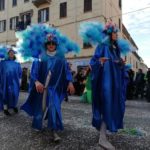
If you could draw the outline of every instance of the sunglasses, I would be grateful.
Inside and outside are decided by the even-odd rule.
[[[58,45],[56,43],[52,41],[53,42],[48,42],[47,45],[56,45],[54,46]]]

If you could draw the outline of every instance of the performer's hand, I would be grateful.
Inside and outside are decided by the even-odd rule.
[[[122,59],[123,64],[125,65],[126,64],[126,60],[124,59]]]
[[[75,93],[75,89],[72,83],[70,82],[68,86],[67,90],[71,95]]]
[[[35,82],[36,89],[38,93],[43,93],[44,89],[44,85],[38,81]]]
[[[104,64],[108,59],[109,61],[109,58],[103,57],[102,57],[99,59],[102,64]]]

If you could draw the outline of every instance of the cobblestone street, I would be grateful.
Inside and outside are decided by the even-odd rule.
[[[91,105],[87,104],[80,103],[79,98],[77,97],[71,97],[68,103],[64,102],[62,106],[63,118],[65,130],[59,133],[62,139],[62,141],[58,144],[52,143],[52,137],[51,133],[48,129],[44,129],[44,130],[40,132],[34,131],[31,127],[31,120],[22,110],[16,116],[15,114],[10,117],[5,117],[1,111],[0,116],[0,150],[99,150],[103,149],[98,146],[98,140],[99,134],[91,125]],[[139,130],[142,132],[142,136],[133,135],[127,134],[123,132],[120,132],[116,134],[109,134],[108,137],[117,150],[150,150],[150,103],[143,101],[127,101],[126,104],[125,124],[125,128],[129,129],[130,128],[134,128]],[[20,106],[24,102],[27,96],[27,93],[20,93]]]

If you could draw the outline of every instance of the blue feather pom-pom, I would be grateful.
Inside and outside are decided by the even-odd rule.
[[[8,56],[8,46],[4,45],[0,45],[0,58],[7,58]]]
[[[103,34],[104,26],[104,25],[98,22],[84,22],[80,24],[79,33],[79,34],[83,40],[84,43],[89,43],[94,45],[98,43],[101,43],[103,38],[104,38],[104,32]]]
[[[130,44],[131,43],[124,39],[118,39],[117,44],[118,42],[118,46],[120,50],[122,55],[125,56],[130,52],[134,50],[134,47]]]

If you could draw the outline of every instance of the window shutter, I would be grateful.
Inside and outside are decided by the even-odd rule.
[[[46,11],[46,21],[49,21],[49,8],[47,8]]]
[[[10,18],[10,30],[12,30],[12,18]]]
[[[92,0],[84,0],[84,12],[92,11]]]
[[[17,16],[16,19],[16,24],[18,24],[19,20],[19,16]]]
[[[41,10],[39,10],[38,13],[38,23],[42,22],[41,21]]]
[[[19,18],[17,15],[16,20],[16,27],[15,28],[19,27],[18,26]]]
[[[60,18],[67,17],[67,2],[63,2],[65,3],[60,3]]]
[[[63,16],[63,8],[61,7],[63,7],[61,2],[60,7],[60,18],[64,17]]]
[[[4,20],[4,31],[6,31],[6,20]]]

